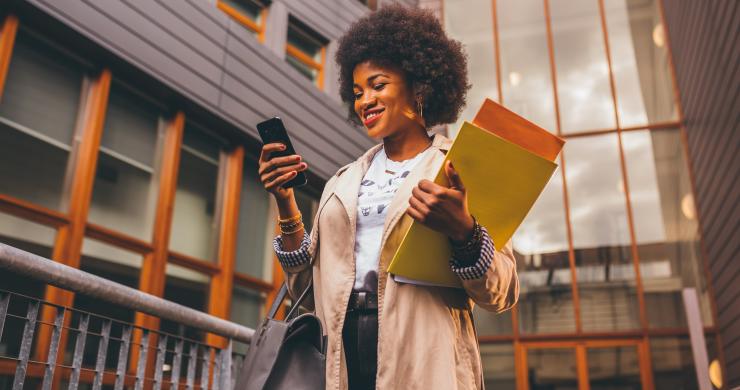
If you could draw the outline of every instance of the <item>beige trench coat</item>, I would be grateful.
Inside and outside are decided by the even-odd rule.
[[[432,147],[402,184],[390,205],[383,232],[378,274],[379,315],[377,389],[483,389],[481,360],[471,312],[474,303],[496,313],[512,308],[517,300],[519,289],[515,263],[510,243],[496,252],[491,266],[485,276],[479,279],[463,281],[464,289],[429,287],[397,283],[385,271],[412,220],[405,212],[413,187],[422,179],[433,180],[451,144],[449,139],[436,134]],[[342,330],[349,296],[355,281],[354,255],[357,199],[361,181],[374,155],[382,146],[378,144],[354,162],[340,169],[327,183],[321,198],[311,234],[311,263],[285,269],[291,295],[295,297],[303,291],[310,277],[314,279],[313,301],[309,303],[323,323],[328,339],[326,379],[327,389],[347,389],[347,375],[342,342]]]

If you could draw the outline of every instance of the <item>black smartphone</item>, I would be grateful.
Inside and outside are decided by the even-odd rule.
[[[280,143],[286,146],[286,150],[273,152],[272,157],[279,157],[292,155],[296,154],[282,120],[278,117],[274,117],[257,124],[257,128],[263,143],[263,144],[276,143]],[[282,185],[281,188],[289,188],[302,186],[307,184],[307,178],[304,171],[298,173],[296,177]]]

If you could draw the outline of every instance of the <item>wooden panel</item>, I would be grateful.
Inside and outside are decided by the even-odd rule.
[[[0,98],[1,100],[5,81],[10,62],[18,26],[18,18],[12,14],[5,17],[0,32]]]
[[[740,3],[732,0],[722,0],[713,2],[695,2],[663,1],[663,9],[681,105],[684,118],[686,139],[702,236],[705,259],[716,300],[717,327],[721,340],[720,358],[724,361],[727,387],[740,386],[740,370],[730,368],[740,366],[740,341],[735,330],[740,313],[740,305],[732,304],[740,301],[740,292],[735,287],[740,270],[740,264],[737,260],[740,244],[737,217],[737,179],[740,175],[740,166],[737,159],[740,137],[737,114],[737,95],[740,88],[740,74],[737,70],[740,52],[737,48],[740,43],[740,28],[737,22],[740,18]]]
[[[238,226],[242,183],[242,173],[244,157],[244,147],[238,147],[227,155],[224,178],[222,207],[219,219],[218,263],[221,271],[213,277],[210,286],[210,291],[208,305],[208,313],[221,318],[228,319],[230,314],[230,310],[233,288]],[[207,343],[224,347],[227,339],[211,334],[207,334]]]

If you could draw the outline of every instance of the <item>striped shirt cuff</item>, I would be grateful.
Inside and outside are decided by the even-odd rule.
[[[304,232],[303,240],[302,240],[301,245],[296,251],[284,251],[282,237],[280,234],[274,239],[273,244],[274,249],[279,261],[283,267],[289,268],[304,265],[310,262],[311,258],[308,250],[311,244],[311,239],[308,233]]]
[[[481,227],[482,231],[481,248],[479,256],[476,262],[471,265],[463,259],[457,260],[454,251],[450,262],[451,270],[463,280],[469,280],[478,279],[484,276],[490,267],[494,257],[495,248],[492,240],[485,227]]]

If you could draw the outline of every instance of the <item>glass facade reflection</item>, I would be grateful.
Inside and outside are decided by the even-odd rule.
[[[558,169],[512,239],[520,282],[520,301],[515,310],[497,315],[476,309],[476,327],[484,343],[514,342],[510,352],[521,357],[514,369],[518,388],[581,388],[638,389],[653,374],[656,388],[665,388],[670,383],[685,385],[692,380],[671,378],[669,372],[692,367],[691,359],[657,363],[655,353],[670,348],[680,351],[679,338],[659,338],[667,332],[688,332],[681,291],[688,286],[697,289],[704,326],[713,326],[710,299],[701,259],[699,230],[676,102],[669,55],[658,0],[497,0],[483,4],[470,0],[446,0],[444,18],[448,33],[462,42],[470,54],[469,74],[474,87],[460,121],[471,120],[484,97],[491,98],[566,140]],[[484,359],[484,371],[494,373],[502,363]],[[459,125],[453,125],[448,131],[453,137]],[[506,377],[502,372],[491,377]]]

